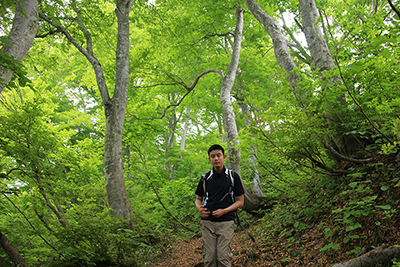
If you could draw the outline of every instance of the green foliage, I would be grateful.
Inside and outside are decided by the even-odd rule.
[[[123,140],[126,186],[134,212],[134,230],[115,218],[109,216],[102,161],[104,134],[106,125],[101,98],[93,71],[86,58],[58,33],[36,40],[25,61],[26,68],[0,51],[0,61],[17,73],[18,81],[11,81],[1,99],[0,132],[0,191],[8,195],[0,198],[0,226],[32,266],[72,266],[78,264],[88,266],[143,266],[152,259],[150,253],[168,241],[188,234],[186,227],[197,231],[198,213],[193,205],[195,189],[202,173],[208,171],[207,148],[214,143],[224,143],[224,129],[220,96],[221,77],[214,72],[203,76],[191,92],[186,89],[195,82],[195,77],[204,70],[217,69],[225,73],[229,64],[235,24],[234,8],[238,1],[205,1],[156,1],[155,5],[136,1],[131,15],[130,40],[130,84]],[[298,68],[294,71],[300,76],[299,86],[308,94],[299,104],[272,50],[273,45],[264,28],[249,12],[245,12],[244,36],[238,73],[232,97],[239,135],[241,157],[241,174],[246,186],[251,189],[256,173],[265,196],[280,200],[260,219],[265,244],[275,239],[287,240],[290,245],[302,245],[301,235],[316,226],[321,230],[324,243],[320,251],[327,254],[342,251],[357,255],[366,239],[377,245],[382,238],[381,233],[397,216],[399,178],[395,167],[400,135],[398,112],[400,103],[398,65],[399,29],[397,19],[390,13],[387,3],[380,2],[374,7],[357,0],[317,2],[330,24],[325,30],[336,67],[322,73],[306,62],[312,57],[292,50]],[[87,40],[81,29],[85,27],[92,36],[93,53],[100,61],[111,97],[115,81],[116,20],[113,3],[97,1],[66,2],[60,1],[50,4],[41,0],[39,11],[65,27],[83,48],[87,50]],[[281,15],[288,10],[298,17],[298,3],[294,1],[259,1],[271,16]],[[0,8],[3,30],[10,22],[9,0]],[[344,157],[356,159],[372,159],[367,163],[357,163],[331,153],[326,143]],[[43,35],[55,29],[43,22],[38,34]],[[369,225],[373,227],[371,236],[364,232]],[[301,30],[294,24],[289,29],[295,33]],[[29,83],[24,77],[29,77],[33,89],[23,87]],[[246,104],[250,111],[244,113],[242,104]],[[7,42],[4,36],[0,38],[1,45]],[[184,140],[186,145],[182,151],[179,146]],[[188,124],[186,139],[182,136]]]
[[[15,58],[4,53],[4,52],[1,48],[0,51],[0,55],[1,67],[4,71],[7,70],[12,71],[14,74],[12,78],[7,84],[6,87],[14,89],[19,87],[17,86],[25,86],[30,85],[31,81],[27,78],[27,72],[24,65],[20,61],[15,59]],[[4,44],[10,45],[7,40],[7,37],[1,35],[0,40],[0,47],[4,47]],[[0,84],[4,85],[4,80],[0,79]]]

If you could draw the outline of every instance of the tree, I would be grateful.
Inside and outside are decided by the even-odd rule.
[[[129,30],[129,15],[133,1],[117,0],[115,10],[117,16],[118,24],[115,70],[115,85],[112,98],[110,95],[104,75],[102,66],[94,54],[94,46],[90,32],[85,26],[81,16],[81,12],[76,2],[72,2],[72,7],[75,11],[77,16],[74,20],[84,36],[86,43],[86,49],[62,26],[57,24],[47,15],[40,13],[40,18],[47,22],[66,37],[87,59],[91,64],[94,70],[98,87],[102,98],[106,120],[106,125],[104,145],[104,166],[106,187],[108,200],[114,214],[120,217],[128,219],[132,216],[132,210],[125,187],[122,156],[122,140],[123,128],[125,117],[129,84],[129,49],[130,45]]]
[[[295,71],[297,67],[295,63],[292,58],[288,48],[287,41],[282,28],[273,17],[266,13],[259,5],[255,0],[244,0],[247,6],[257,20],[264,26],[266,31],[270,36],[273,43],[275,56],[279,64],[287,73],[287,78],[291,86],[293,93],[300,103],[302,102],[302,99],[307,98],[307,91],[302,90],[298,84],[300,79]]]
[[[13,75],[13,72],[17,72],[20,79],[24,80],[24,74],[20,72],[21,66],[15,65],[15,60],[22,62],[29,50],[35,37],[39,27],[38,10],[38,4],[37,0],[25,0],[23,5],[18,1],[16,5],[15,15],[13,21],[12,28],[8,36],[7,41],[3,44],[2,51],[0,54],[1,63],[0,64],[0,94]]]
[[[1,231],[0,234],[0,243],[2,247],[6,252],[9,256],[12,261],[15,265],[16,266],[24,267],[28,267],[28,265],[22,257],[18,251],[7,238]]]

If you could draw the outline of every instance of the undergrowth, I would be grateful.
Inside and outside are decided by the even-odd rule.
[[[381,245],[395,245],[397,240],[393,236],[393,231],[398,231],[400,220],[400,207],[399,198],[400,194],[399,181],[400,168],[396,160],[395,154],[388,154],[377,156],[375,160],[364,164],[346,165],[347,175],[337,176],[323,175],[320,179],[305,183],[300,187],[293,187],[291,193],[295,198],[285,200],[280,202],[259,221],[258,231],[262,237],[263,246],[271,246],[271,244],[284,243],[289,254],[295,257],[306,252],[308,244],[307,238],[318,233],[318,242],[323,242],[319,251],[320,256],[328,255],[332,262],[336,261],[338,256],[344,254],[350,258],[355,257]],[[299,251],[293,254],[293,249]],[[397,261],[395,266],[400,266]]]

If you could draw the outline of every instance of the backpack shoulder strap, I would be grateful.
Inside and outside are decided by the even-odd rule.
[[[208,176],[207,178],[207,174],[209,173],[206,173],[202,174],[200,182],[201,181],[203,185],[203,196],[206,196],[207,195],[206,184],[206,180],[210,179],[211,176],[212,178],[212,173],[213,175],[212,171],[211,171]]]
[[[234,179],[232,174],[232,170],[228,170],[230,179],[231,181],[232,191],[234,187]]]
[[[206,193],[206,185],[205,181],[206,183],[206,177],[205,179],[206,173],[205,173],[203,174],[202,175],[200,181],[202,182],[203,186],[203,197]]]

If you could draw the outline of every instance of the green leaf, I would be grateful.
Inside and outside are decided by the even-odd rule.
[[[324,246],[324,247],[320,249],[320,252],[322,252],[332,248],[332,249],[336,250],[340,249],[340,246],[338,244],[334,243],[331,243]]]
[[[382,186],[381,189],[383,191],[385,191],[389,189],[389,186]]]
[[[325,231],[325,235],[327,238],[331,236],[333,232],[332,231],[330,228],[326,228],[324,229]]]
[[[348,226],[346,229],[347,232],[352,231],[356,229],[360,228],[363,226],[359,223],[355,223],[355,224]]]
[[[345,67],[350,68],[355,71],[359,71],[364,69],[364,67],[359,64],[356,63],[358,62],[354,62],[354,63],[349,64]]]
[[[391,208],[391,206],[390,205],[386,205],[382,206],[383,205],[377,205],[376,207],[386,210],[390,210]]]
[[[353,182],[349,184],[350,187],[355,188],[358,184],[358,182]]]

